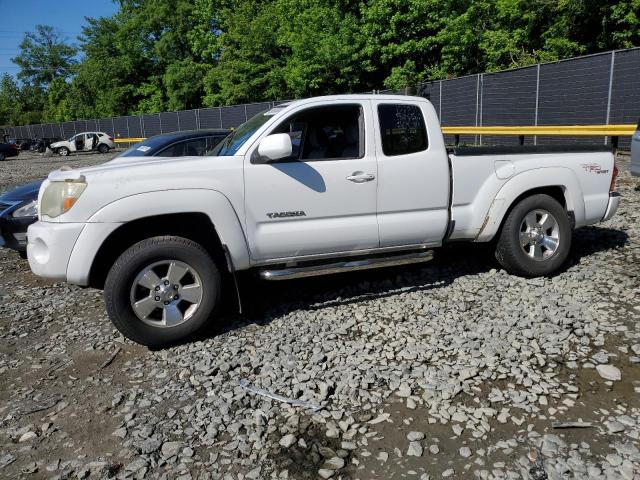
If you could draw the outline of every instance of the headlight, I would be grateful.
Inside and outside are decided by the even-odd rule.
[[[77,180],[72,181],[56,182],[51,182],[46,188],[42,196],[40,209],[41,208],[40,214],[53,218],[58,217],[72,208],[87,186],[86,182]]]
[[[13,212],[12,216],[16,218],[29,217],[36,217],[38,212],[37,207],[37,200],[32,200],[32,201],[24,205]]]

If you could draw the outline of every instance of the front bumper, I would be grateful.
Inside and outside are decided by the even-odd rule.
[[[67,267],[75,244],[86,224],[82,223],[51,223],[38,221],[28,227],[28,236],[27,255],[30,267],[36,275],[55,280],[67,280]]]
[[[609,197],[607,208],[603,217],[601,221],[606,221],[613,217],[617,210],[619,206],[621,195],[617,192],[610,192]]]
[[[20,251],[25,251],[27,246],[27,228],[38,219],[35,217],[27,217],[15,218],[9,215],[0,216],[0,246],[3,247]]]

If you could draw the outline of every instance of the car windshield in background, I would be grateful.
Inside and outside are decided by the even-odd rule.
[[[287,106],[287,104],[283,104],[266,111],[257,114],[228,135],[224,140],[211,150],[207,152],[206,156],[233,156],[252,135],[274,115]]]

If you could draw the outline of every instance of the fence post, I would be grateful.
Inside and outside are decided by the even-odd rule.
[[[442,107],[442,80],[440,80],[439,83],[439,114],[440,120],[441,126],[443,122]]]
[[[164,133],[162,128],[162,124],[161,115],[159,112],[158,115],[160,128],[160,132],[161,134]]]
[[[177,112],[176,112],[178,128],[178,131],[181,131],[179,115],[179,111]]]
[[[606,125],[610,125],[610,115],[612,92],[612,87],[614,71],[615,59],[615,50],[611,52],[610,71],[609,75],[608,94],[606,116]],[[605,146],[608,142],[608,137],[605,135],[604,142]]]
[[[143,115],[140,115],[139,117],[141,133],[141,136],[146,138],[147,136],[146,134],[144,122]]]
[[[537,64],[536,82],[536,86],[535,107],[535,114],[534,125],[537,126],[538,124],[538,120],[539,98],[539,93],[540,71],[540,63]],[[534,135],[534,145],[537,145],[537,135]]]
[[[115,139],[116,136],[114,120],[114,117],[111,117],[112,129],[112,135]]]
[[[127,138],[131,138],[129,124],[129,117],[127,116],[124,118],[126,119],[127,131]]]
[[[244,104],[244,108],[245,122],[248,120],[247,115],[247,106],[248,105]]]
[[[220,124],[220,128],[223,128],[222,113],[222,107],[218,107],[219,109],[219,116]]]
[[[478,127],[479,112],[480,90],[480,74],[477,74],[476,91],[476,99],[475,118],[475,122],[474,126]],[[478,144],[478,136],[477,133],[474,137],[474,143]]]
[[[479,113],[479,126],[483,126],[483,92],[484,78],[484,74],[480,74],[479,82],[480,88],[480,92]],[[483,137],[481,133],[479,136],[479,144],[482,145],[483,139]]]
[[[200,114],[200,109],[195,109],[196,121],[196,129],[200,130],[199,129],[201,128],[200,123],[200,117],[199,112]]]

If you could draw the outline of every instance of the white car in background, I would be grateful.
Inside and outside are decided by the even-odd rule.
[[[66,140],[56,142],[50,145],[50,150],[63,156],[67,156],[72,152],[84,152],[97,151],[104,154],[116,146],[112,137],[103,132],[81,132]]]

